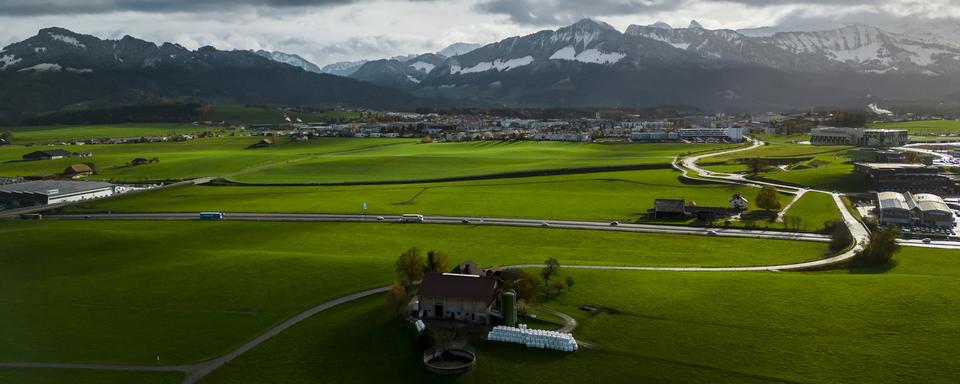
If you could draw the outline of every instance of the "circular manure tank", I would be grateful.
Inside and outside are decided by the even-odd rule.
[[[455,375],[464,373],[470,370],[476,361],[476,356],[474,352],[466,349],[453,348],[447,349],[438,349],[432,348],[425,351],[423,355],[423,362],[428,371],[440,375]]]

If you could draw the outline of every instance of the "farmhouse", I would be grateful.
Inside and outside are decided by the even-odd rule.
[[[89,175],[93,173],[93,169],[89,165],[80,163],[81,164],[74,164],[66,168],[63,173],[64,176],[72,177],[76,177],[80,176]]]
[[[749,201],[740,194],[736,192],[729,200],[728,207],[732,210],[739,211],[743,211],[749,209]]]
[[[62,149],[55,149],[51,150],[46,150],[31,152],[23,155],[22,159],[26,161],[47,160],[59,159],[64,158],[70,157],[70,152]]]
[[[38,180],[21,183],[0,185],[0,204],[10,207],[18,207],[35,206],[79,201],[112,196],[116,191],[115,185],[104,182],[67,181],[47,180]]]
[[[419,318],[446,319],[457,320],[481,324],[491,324],[491,312],[497,297],[498,282],[497,278],[470,274],[438,273],[428,273],[423,278],[418,294]]]

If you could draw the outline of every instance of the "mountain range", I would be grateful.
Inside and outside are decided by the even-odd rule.
[[[431,67],[413,68],[418,59],[408,61],[380,60],[367,63],[349,77],[404,90],[420,95],[478,103],[538,106],[645,106],[669,104],[691,105],[711,109],[785,109],[824,105],[859,105],[878,100],[897,104],[957,102],[960,70],[960,44],[934,36],[915,37],[864,25],[850,25],[830,30],[748,35],[734,30],[708,30],[694,20],[685,28],[674,28],[664,23],[629,26],[623,33],[603,22],[586,19],[567,27],[509,38],[439,62],[429,61]]]
[[[685,28],[674,28],[664,23],[630,26],[622,32],[603,22],[586,19],[569,26],[506,39],[482,46],[458,43],[442,51],[354,63],[343,63],[320,68],[299,56],[283,52],[223,51],[207,46],[193,51],[172,43],[157,44],[128,36],[118,40],[106,40],[57,28],[41,29],[37,35],[0,49],[0,99],[0,122],[15,122],[37,114],[169,100],[196,102],[229,102],[316,106],[337,106],[400,109],[421,106],[636,107],[680,105],[723,111],[764,111],[798,109],[821,106],[862,108],[871,103],[893,106],[925,105],[947,108],[960,105],[960,44],[944,38],[896,33],[865,25],[851,25],[824,31],[779,32],[753,35],[731,30],[710,30],[693,21]]]
[[[46,28],[26,40],[9,45],[0,51],[0,104],[0,122],[16,122],[44,113],[165,101],[261,103],[291,105],[314,105],[383,108],[403,108],[411,105],[409,96],[399,91],[339,76],[307,72],[299,68],[269,59],[249,51],[223,51],[207,46],[192,51],[176,44],[166,43],[159,45],[129,36],[116,40],[104,40],[94,36],[78,34],[62,28]]]

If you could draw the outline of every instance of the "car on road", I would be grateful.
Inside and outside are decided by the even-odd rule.
[[[540,225],[543,227],[550,227],[550,224],[546,222],[542,222]]]
[[[708,230],[707,233],[708,234],[712,236],[717,236],[720,234],[715,230]]]
[[[471,222],[467,219],[463,219],[462,218],[461,223],[465,224],[469,224]]]
[[[920,241],[925,244],[930,244],[932,242],[931,238],[924,238]]]
[[[21,219],[30,220],[40,220],[43,218],[42,214],[38,213],[24,213],[26,214],[21,214],[20,217]]]
[[[619,221],[612,221],[610,224],[610,226],[618,226],[620,225]]]
[[[376,219],[378,221],[383,221],[386,219],[382,216],[377,216]]]

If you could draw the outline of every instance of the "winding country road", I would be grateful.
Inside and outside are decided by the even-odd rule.
[[[342,304],[385,292],[390,287],[386,286],[367,290],[336,298],[299,313],[235,349],[219,357],[195,364],[168,366],[140,365],[111,365],[55,363],[0,362],[0,367],[90,369],[112,370],[181,372],[185,374],[184,384],[193,384],[234,359],[278,334],[318,313]],[[659,267],[580,265],[564,265],[564,268],[577,269],[695,272],[750,271],[781,271],[802,270],[832,266],[849,260],[868,241],[869,235],[867,228],[848,211],[839,194],[809,190],[813,193],[827,193],[831,195],[856,242],[852,248],[836,256],[799,263],[759,266],[701,267]],[[801,188],[747,180],[741,175],[715,173],[699,168],[695,163],[703,158],[753,149],[761,145],[759,141],[753,141],[753,146],[687,158],[673,163],[686,177],[703,179],[734,184],[771,185],[783,190],[798,192]],[[594,229],[648,232],[712,235],[703,228],[626,224],[613,226],[608,223],[573,221],[549,221],[549,227],[583,229]],[[352,215],[245,214],[232,213],[226,217],[233,220],[324,221],[376,221],[376,217]],[[137,220],[147,219],[162,220],[196,220],[196,214],[155,214],[71,215],[59,215],[56,219],[90,220],[103,219],[116,220],[120,219]],[[822,235],[740,230],[716,229],[716,236],[787,238],[792,240],[825,241]],[[522,219],[484,218],[483,225],[535,226],[544,227],[543,221]],[[440,216],[426,217],[427,222],[452,223],[480,219]],[[543,267],[539,264],[510,265],[502,268],[528,268]],[[384,220],[397,220],[398,216],[384,216]],[[697,176],[689,176],[686,172],[694,172]],[[569,323],[569,316],[563,316]]]

